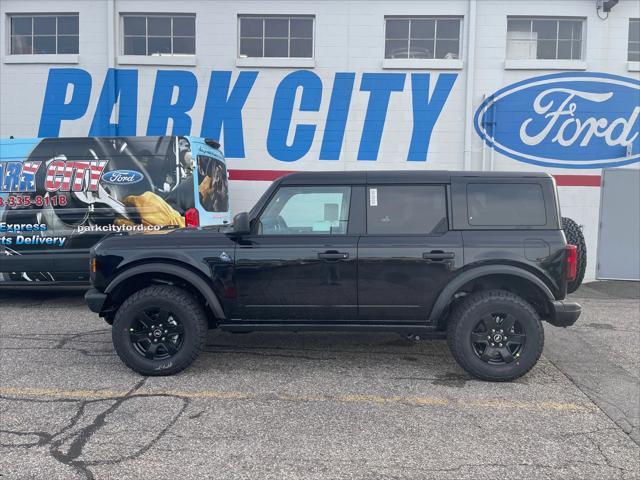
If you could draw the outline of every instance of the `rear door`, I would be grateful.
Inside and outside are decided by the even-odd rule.
[[[51,255],[60,249],[58,241],[47,243],[42,239],[53,235],[41,217],[40,213],[42,206],[50,200],[42,188],[47,163],[54,155],[51,143],[46,140],[35,139],[11,139],[2,141],[0,172],[0,282],[41,282],[54,280],[49,270],[53,268]]]
[[[401,323],[419,321],[426,321],[437,296],[463,262],[463,247],[461,233],[449,230],[447,191],[446,185],[422,185],[381,184],[368,186],[366,194],[366,234],[360,238],[358,245],[358,291],[360,319],[368,321],[393,321]]]

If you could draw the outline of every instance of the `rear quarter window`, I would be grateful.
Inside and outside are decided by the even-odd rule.
[[[542,187],[538,184],[529,184],[523,183],[513,184],[469,183],[467,189],[468,223],[473,226],[543,226],[547,224],[545,204]]]

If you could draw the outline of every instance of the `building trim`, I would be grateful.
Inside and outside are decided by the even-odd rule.
[[[252,57],[237,57],[235,63],[237,67],[275,68],[315,68],[316,63],[314,58],[298,58],[294,57],[288,58],[253,57]]]
[[[537,59],[515,60],[506,59],[504,63],[505,70],[574,70],[578,71],[587,70],[588,66],[586,62],[579,60],[561,60],[551,59],[547,60]]]
[[[146,65],[169,66],[197,66],[196,55],[165,55],[161,56],[155,55],[117,55],[117,63],[120,65]]]
[[[271,182],[291,173],[297,173],[293,170],[265,170],[243,169],[228,169],[229,181],[267,181]],[[553,175],[556,181],[557,186],[562,187],[601,187],[601,175],[566,175],[560,174],[558,175]]]
[[[79,54],[5,54],[3,57],[3,63],[8,64],[79,64]]]
[[[419,69],[442,70],[458,70],[463,69],[464,63],[462,59],[383,59],[382,64],[382,69]]]

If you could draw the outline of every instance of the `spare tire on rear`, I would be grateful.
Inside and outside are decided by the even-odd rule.
[[[568,282],[567,289],[568,293],[573,293],[579,288],[583,280],[585,274],[587,263],[587,249],[585,239],[580,225],[572,219],[567,217],[562,217],[562,226],[568,243],[577,246],[577,271],[576,278],[572,281]]]

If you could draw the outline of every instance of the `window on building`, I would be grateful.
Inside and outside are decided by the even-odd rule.
[[[630,19],[629,24],[628,54],[628,61],[640,62],[640,18]]]
[[[432,235],[444,233],[447,229],[446,199],[444,186],[423,186],[397,185],[395,186],[372,186],[368,188],[367,215],[367,233],[371,235],[380,234],[413,234]]]
[[[157,14],[148,15],[142,14],[122,14],[123,48],[124,55],[195,55],[195,15],[189,14],[173,15]]]
[[[316,186],[312,187],[281,187],[265,209],[260,218],[259,233],[265,235],[342,235],[347,234],[347,229],[351,191],[350,187],[338,186]]]
[[[509,17],[507,32],[507,58],[513,60],[539,59],[582,60],[583,56],[583,45],[584,19],[578,18],[566,18],[562,19]]]
[[[12,55],[37,54],[79,54],[79,14],[73,14],[62,14],[50,15],[46,14],[26,15],[10,15],[10,51]]]
[[[313,32],[314,16],[278,16],[272,17],[250,16],[239,16],[239,58],[260,58],[264,57],[287,58],[313,58]]]
[[[499,184],[478,183],[467,185],[467,196],[469,224],[473,226],[543,226],[547,223],[545,205],[541,186],[537,184]]]
[[[461,18],[419,17],[408,18],[386,17],[385,22],[385,59],[460,59],[460,46]]]

